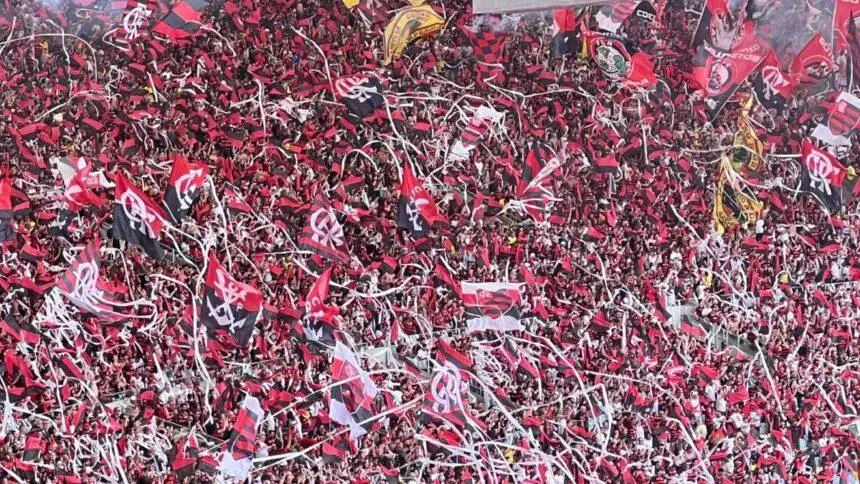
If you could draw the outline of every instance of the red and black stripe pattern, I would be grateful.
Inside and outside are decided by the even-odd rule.
[[[328,199],[321,193],[318,193],[308,216],[308,221],[299,238],[299,250],[306,250],[325,258],[341,264],[346,264],[349,260],[349,255],[341,223],[337,220],[337,216]]]
[[[474,371],[472,360],[467,356],[454,349],[445,341],[439,338],[436,343],[437,353],[436,358],[441,364],[449,363],[459,370],[462,378],[468,381]]]
[[[214,253],[210,252],[206,279],[204,287],[204,300],[199,321],[213,333],[220,330],[227,331],[240,346],[245,346],[250,339],[253,332],[255,322],[262,305],[262,295],[259,290],[234,279],[218,261]]]
[[[409,163],[405,162],[403,166],[403,172],[397,218],[397,226],[410,231],[417,249],[426,249],[429,245],[429,232],[432,227],[447,223],[447,219],[441,215],[432,197],[413,173]]]
[[[175,156],[173,166],[164,198],[165,207],[170,220],[176,223],[181,221],[188,213],[201,194],[202,188],[208,174],[208,165],[190,163],[182,156]]]
[[[166,216],[159,206],[152,201],[142,190],[131,184],[122,174],[116,174],[116,184],[113,226],[113,237],[141,247],[145,253],[160,261],[164,256],[164,251],[159,242],[158,238],[163,227]]]
[[[174,6],[168,15],[153,28],[153,32],[159,33],[171,40],[187,39],[196,33],[200,27],[199,21],[203,14],[204,9],[210,4],[205,0],[183,0]]]
[[[25,442],[25,447],[21,458],[17,463],[16,467],[19,474],[30,480],[35,480],[36,476],[35,467],[31,464],[39,461],[43,445],[41,437],[38,435],[28,435]]]

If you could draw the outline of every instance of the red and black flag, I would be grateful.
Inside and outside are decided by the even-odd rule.
[[[577,23],[576,14],[571,8],[563,8],[553,10],[552,45],[551,51],[553,58],[562,58],[565,54],[578,52],[580,40],[580,32],[577,28]]]
[[[204,10],[210,3],[206,0],[182,0],[174,6],[164,19],[157,23],[152,31],[160,34],[173,41],[189,38],[197,32],[201,26],[200,21]]]
[[[474,53],[479,62],[487,64],[496,64],[502,61],[502,54],[508,38],[508,34],[488,30],[476,32],[472,32],[464,28],[466,33],[471,39],[474,49]]]
[[[469,332],[489,330],[506,331],[520,330],[524,329],[520,321],[522,310],[521,306],[520,283],[477,283],[461,282],[461,292],[466,312]]]
[[[592,60],[596,62],[607,78],[620,84],[648,88],[654,87],[657,83],[657,79],[654,73],[651,58],[648,54],[637,49],[635,44],[615,34],[593,32],[583,28],[583,36],[588,46],[588,51]]]
[[[397,227],[409,230],[417,248],[424,249],[429,245],[429,237],[430,229],[438,225],[447,223],[447,219],[440,214],[432,197],[413,173],[409,162],[404,162],[397,219]]]
[[[740,19],[735,17],[735,13],[729,7],[728,0],[706,0],[704,7],[692,39],[691,47],[695,52],[703,48],[711,52],[717,49],[724,51],[730,50],[733,39],[740,26]]]
[[[128,0],[125,4],[120,26],[116,31],[114,35],[114,42],[120,45],[123,49],[127,49],[139,38],[148,36],[150,30],[158,19],[164,19],[170,7],[164,0]],[[130,70],[141,71],[145,72],[145,67],[139,65],[134,67],[129,65]]]
[[[99,207],[104,204],[106,200],[103,196],[97,195],[90,190],[95,186],[100,186],[98,182],[94,182],[92,176],[90,176],[91,166],[89,163],[85,163],[80,169],[76,170],[74,174],[68,183],[64,195],[64,199],[69,210],[76,213],[87,207],[92,206]]]
[[[762,63],[757,73],[752,79],[752,83],[756,93],[756,97],[762,105],[769,109],[782,109],[789,98],[795,89],[795,85],[791,78],[781,71],[778,59],[775,53],[771,51]]]
[[[377,111],[384,108],[385,102],[382,85],[379,80],[371,74],[357,74],[352,76],[337,79],[334,83],[334,93],[337,99],[344,103],[352,114],[366,121],[374,118]]]
[[[714,48],[708,43],[698,48],[694,61],[693,78],[703,91],[708,117],[712,121],[732,96],[754,70],[763,62],[770,51],[769,47],[756,36],[754,29],[750,26],[740,40],[726,50]]]
[[[840,211],[842,204],[842,186],[847,174],[847,169],[836,160],[830,153],[825,150],[817,148],[808,140],[803,141],[801,190],[812,194],[832,213]]]
[[[641,1],[637,0],[626,0],[620,2],[607,4],[601,7],[595,18],[600,29],[612,33],[617,33],[618,29],[631,17],[641,19],[649,23],[656,19],[656,11],[653,5],[646,0]]]
[[[521,179],[526,184],[530,183],[541,171],[553,156],[552,151],[545,145],[535,139],[526,156],[523,167]]]
[[[172,170],[164,197],[164,204],[171,221],[178,223],[186,216],[201,194],[209,169],[205,164],[189,163],[185,157],[180,155],[175,155]]]
[[[344,235],[343,229],[331,204],[321,190],[317,194],[308,216],[308,222],[301,234],[299,240],[299,250],[306,250],[325,258],[341,264],[346,264],[349,260],[349,254]]]
[[[449,363],[459,370],[461,377],[465,380],[470,380],[472,372],[474,374],[473,364],[470,358],[457,351],[441,338],[436,341],[437,356],[436,357],[437,361],[444,364]]]
[[[58,289],[73,303],[79,308],[89,312],[104,320],[115,321],[121,319],[121,315],[114,312],[112,306],[117,299],[107,290],[99,275],[100,267],[100,240],[97,236],[76,255],[69,268],[57,284]]]
[[[243,405],[236,418],[231,436],[227,444],[227,448],[221,461],[219,468],[221,472],[235,479],[243,480],[247,478],[253,466],[252,460],[254,456],[257,437],[257,425],[262,420],[263,412],[258,399],[249,395],[245,397]]]
[[[390,469],[380,465],[380,469],[381,473],[385,476],[385,479],[388,484],[400,484],[400,471],[396,468],[392,468]]]
[[[324,464],[337,464],[341,462],[345,459],[346,455],[346,451],[338,447],[325,442],[321,448],[321,456]]]
[[[314,283],[305,299],[304,308],[304,321],[303,330],[305,338],[309,341],[328,347],[333,347],[336,341],[335,332],[339,329],[335,317],[339,313],[339,309],[335,306],[326,305],[332,269],[330,266]]]
[[[350,428],[350,439],[354,439],[367,433],[372,423],[367,421],[373,417],[372,404],[378,390],[374,382],[366,372],[362,370],[356,357],[352,350],[340,342],[337,342],[334,350],[332,368],[332,381],[341,383],[331,389],[329,415],[331,419]]]
[[[464,407],[462,390],[464,386],[459,370],[454,366],[449,364],[445,364],[436,369],[427,383],[424,393],[424,400],[420,411],[421,415],[419,419],[423,422],[430,421],[445,421],[459,429],[464,429],[468,421]]]
[[[83,381],[85,377],[83,372],[71,357],[67,354],[62,356],[58,359],[57,364],[62,373],[68,377]]]
[[[117,173],[115,181],[116,185],[113,227],[113,237],[139,246],[150,256],[158,260],[163,258],[164,252],[158,240],[166,218],[165,212],[156,204],[140,189],[132,184],[121,174]]]
[[[434,281],[434,287],[438,288],[442,287],[446,288],[461,297],[462,296],[459,282],[455,280],[448,268],[443,264],[439,262],[436,262],[433,275]]]
[[[28,435],[26,439],[24,449],[21,458],[17,463],[16,467],[20,474],[30,480],[35,480],[36,476],[35,471],[35,467],[31,464],[39,462],[43,445],[41,437],[38,435]]]
[[[828,108],[828,115],[825,124],[819,124],[813,132],[813,136],[832,145],[851,146],[850,138],[860,126],[860,98],[848,92],[841,92],[834,103]]]
[[[13,209],[11,196],[12,188],[10,179],[3,179],[0,183],[0,245],[13,238],[15,234],[13,223]]]
[[[41,332],[34,326],[30,323],[19,323],[13,314],[9,312],[0,323],[0,330],[19,341],[24,342],[30,345],[37,345],[41,340]]]
[[[260,312],[262,304],[262,295],[260,291],[253,287],[235,280],[218,261],[213,251],[210,250],[200,318],[201,323],[213,333],[219,330],[226,330],[240,346],[245,346],[251,338],[256,320]]]
[[[459,162],[468,159],[471,151],[475,148],[483,144],[490,132],[491,120],[479,113],[471,117],[468,124],[459,137],[451,147],[446,157],[446,161],[455,162]]]
[[[815,84],[829,77],[834,72],[834,59],[829,47],[823,35],[819,33],[812,37],[805,47],[794,58],[789,68],[789,72],[796,82],[800,84]]]

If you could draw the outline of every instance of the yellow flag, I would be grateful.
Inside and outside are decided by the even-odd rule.
[[[739,175],[735,172],[725,156],[720,160],[721,171],[715,195],[714,209],[712,215],[716,231],[722,233],[740,224],[755,223],[760,216],[764,204],[746,187],[741,185]]]
[[[749,116],[753,106],[754,97],[750,96],[739,114],[737,123],[738,129],[734,139],[732,156],[735,169],[740,170],[744,165],[749,170],[755,172],[759,170],[763,159],[763,143],[759,140],[749,119]]]
[[[344,5],[347,9],[351,10],[358,6],[360,4],[360,0],[342,0]]]
[[[444,25],[444,19],[435,12],[431,6],[426,5],[412,6],[397,12],[386,27],[384,33],[384,64],[388,64],[399,57],[407,45],[419,37],[427,37],[439,32]]]

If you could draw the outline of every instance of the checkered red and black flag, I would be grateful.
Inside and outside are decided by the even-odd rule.
[[[226,330],[240,346],[245,346],[251,338],[256,320],[262,305],[262,295],[260,291],[253,287],[235,280],[219,262],[215,256],[214,252],[210,251],[200,318],[201,323],[211,331]]]
[[[153,28],[152,31],[161,34],[171,40],[187,39],[196,33],[200,27],[200,20],[204,10],[210,3],[206,0],[183,0],[174,6],[170,13]]]
[[[343,227],[337,219],[337,215],[325,195],[321,191],[318,192],[313,205],[308,216],[308,222],[301,234],[299,240],[299,250],[306,250],[325,258],[345,265],[349,260],[349,254],[344,235]]]
[[[227,444],[227,448],[221,461],[219,468],[224,474],[237,479],[247,479],[253,466],[252,460],[254,455],[257,437],[257,426],[263,416],[263,411],[257,398],[247,395],[235,421],[233,431]]]
[[[334,353],[334,359],[332,365],[332,379],[336,382],[343,382],[331,389],[330,406],[329,414],[331,419],[349,427],[351,440],[363,435],[369,430],[371,423],[367,422],[373,415],[372,404],[377,392],[377,387],[368,374],[362,370],[356,357],[352,350],[340,342],[337,342]]]
[[[209,171],[208,166],[201,164],[189,163],[185,157],[180,155],[174,155],[174,162],[164,197],[164,202],[168,215],[173,222],[178,223],[186,216],[199,197]]]

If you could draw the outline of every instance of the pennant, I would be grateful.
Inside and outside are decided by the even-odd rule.
[[[520,321],[521,313],[521,304],[520,283],[479,283],[461,282],[461,289],[462,298],[466,309],[466,316],[469,332],[489,330],[504,331],[524,330]]]
[[[121,174],[117,172],[115,182],[116,184],[113,227],[113,237],[141,247],[148,255],[158,260],[164,258],[164,252],[158,240],[166,218],[164,212],[141,190],[133,185]]]
[[[213,251],[209,250],[208,263],[206,278],[203,291],[203,304],[201,308],[200,321],[211,333],[220,330],[226,330],[240,346],[245,346],[250,340],[262,303],[262,295],[259,290],[234,279],[218,261]]]
[[[174,160],[164,197],[164,203],[166,211],[172,222],[179,223],[189,212],[199,197],[207,177],[209,169],[207,165],[189,163],[185,157],[180,155],[174,155]]]

